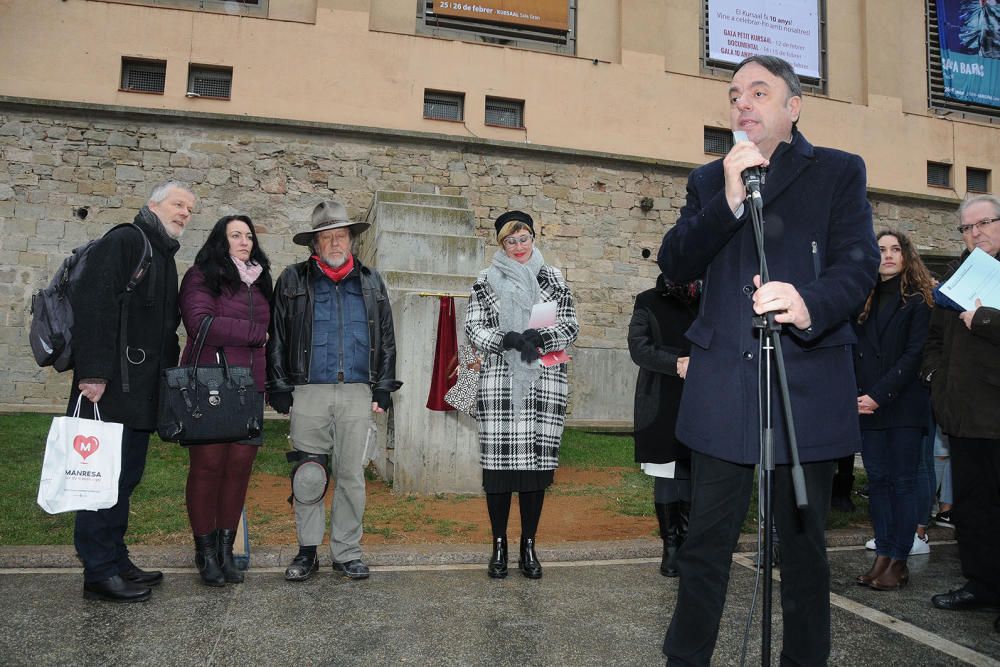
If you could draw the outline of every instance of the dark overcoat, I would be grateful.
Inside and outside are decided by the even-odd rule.
[[[217,364],[217,351],[222,348],[230,365],[250,368],[258,391],[264,391],[266,378],[266,359],[265,348],[270,317],[270,305],[259,283],[264,279],[263,275],[250,287],[240,282],[236,290],[223,286],[220,294],[216,295],[207,286],[202,272],[197,266],[193,266],[185,273],[180,290],[180,308],[187,335],[187,341],[182,357],[182,363],[189,364],[193,362],[195,340],[204,317],[211,315],[215,318],[209,330],[199,363]]]
[[[861,430],[874,430],[905,427],[927,429],[930,415],[929,395],[919,378],[923,349],[927,338],[931,310],[920,294],[904,297],[897,291],[892,296],[889,314],[885,320],[876,315],[880,306],[877,293],[870,309],[870,316],[862,323],[855,325],[858,341],[854,349],[854,357],[858,396],[868,395],[880,406],[870,415],[859,415]]]
[[[119,228],[104,236],[90,252],[77,289],[71,294],[74,316],[73,333],[75,366],[69,411],[73,410],[79,392],[77,387],[81,380],[104,379],[107,385],[99,405],[103,420],[121,423],[133,430],[152,431],[156,425],[160,376],[163,370],[177,364],[179,350],[177,332],[179,317],[177,302],[178,279],[174,257],[180,243],[167,235],[158,219],[148,208],[143,208],[132,223],[144,230],[152,248],[152,261],[148,272],[130,299],[126,342],[119,340],[119,300],[131,274],[142,256],[144,245],[140,235],[127,228]],[[123,392],[121,373],[122,346],[127,346],[130,393]],[[91,413],[87,408],[81,413],[88,418]]]
[[[859,310],[876,280],[879,255],[872,227],[871,209],[866,197],[866,170],[861,157],[833,149],[815,148],[794,131],[792,144],[781,144],[772,157],[762,192],[765,246],[771,280],[792,283],[803,298],[812,322],[805,331],[786,324],[780,333],[801,460],[807,462],[835,459],[861,449],[851,345],[856,341],[849,318]],[[736,218],[725,199],[722,159],[695,169],[688,178],[686,203],[676,225],[666,234],[657,259],[666,279],[681,283],[705,276],[699,315],[686,334],[693,346],[675,434],[690,448],[727,461],[750,464],[758,462],[760,453],[758,396],[759,337],[752,325],[753,277],[760,269],[748,207]],[[780,464],[789,462],[784,414],[774,383],[775,461]]]
[[[938,423],[946,434],[961,438],[1000,439],[1000,374],[1000,309],[988,307],[977,307],[970,330],[961,320],[959,312],[940,306],[933,309],[929,333],[924,352],[922,376],[925,382],[930,382],[934,414]],[[956,262],[951,268],[949,275],[955,271],[960,263]],[[964,261],[970,255],[966,250],[960,259]]]
[[[676,365],[678,357],[690,355],[690,344],[683,335],[693,321],[697,311],[697,303],[687,303],[668,293],[659,281],[657,287],[643,292],[636,297],[635,306],[629,326],[628,341],[630,356],[639,369],[635,392],[634,419],[635,461],[642,463],[666,463],[690,457],[690,452],[674,435],[684,381],[677,374]]]

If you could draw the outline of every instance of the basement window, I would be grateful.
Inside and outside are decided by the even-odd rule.
[[[424,96],[423,117],[429,119],[455,121],[460,122],[464,120],[464,93],[459,93],[425,90]]]
[[[517,129],[524,129],[524,100],[519,100],[491,97],[486,97],[485,110],[485,125]]]
[[[951,186],[951,165],[942,163],[927,162],[927,185],[935,187],[943,187],[947,188]]]
[[[165,87],[165,81],[166,61],[141,59],[122,57],[120,90],[126,92],[134,92],[163,94]]]
[[[969,193],[990,193],[990,170],[971,167],[968,167],[966,173],[966,188]]]
[[[188,86],[186,96],[191,97],[203,97],[207,98],[229,100],[231,96],[232,72],[232,67],[209,66],[190,64],[189,69]]]
[[[704,153],[711,155],[726,156],[734,145],[732,132],[724,129],[704,127]]]

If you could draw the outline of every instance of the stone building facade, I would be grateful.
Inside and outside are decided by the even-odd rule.
[[[202,114],[197,116],[91,105],[39,105],[0,99],[0,362],[6,382],[0,383],[0,408],[55,410],[64,407],[69,377],[35,366],[25,337],[31,293],[48,282],[54,270],[72,249],[118,223],[131,221],[155,184],[169,178],[188,182],[200,198],[177,260],[185,270],[214,222],[225,213],[250,214],[276,270],[302,258],[302,248],[291,244],[292,233],[304,225],[314,204],[331,196],[345,200],[353,216],[363,217],[377,190],[396,190],[466,196],[490,255],[495,247],[492,219],[506,209],[524,209],[534,214],[539,230],[538,246],[549,263],[562,268],[576,298],[581,330],[577,348],[582,355],[604,352],[609,364],[628,364],[626,333],[635,295],[654,284],[656,249],[684,202],[686,174],[695,165],[652,160],[628,160],[613,155],[450,136]],[[877,226],[889,225],[908,231],[927,255],[955,256],[960,247],[953,200],[871,191]],[[609,399],[599,377],[579,377],[570,378],[575,390],[570,415],[579,420],[608,419],[597,404],[624,400],[630,417],[631,390]]]

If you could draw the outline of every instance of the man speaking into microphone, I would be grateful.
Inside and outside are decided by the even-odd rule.
[[[860,308],[876,280],[879,258],[866,191],[866,168],[860,156],[811,145],[796,127],[802,107],[801,84],[791,65],[776,56],[753,56],[739,63],[728,90],[732,130],[747,133],[724,158],[695,169],[688,179],[686,203],[675,226],[665,235],[657,260],[666,279],[677,283],[705,277],[699,315],[686,334],[693,345],[675,434],[692,450],[692,501],[688,538],[679,553],[680,582],[677,602],[663,647],[670,665],[709,665],[715,647],[729,579],[731,559],[747,511],[761,449],[761,377],[777,377],[761,367],[760,333],[752,317],[772,312],[779,329],[809,505],[798,510],[792,489],[787,431],[776,380],[771,383],[775,462],[773,514],[781,545],[781,600],[784,624],[781,664],[825,665],[830,652],[829,572],[825,548],[825,531],[835,459],[860,449],[850,318]],[[764,244],[771,281],[762,285],[745,179],[751,180],[760,169]]]

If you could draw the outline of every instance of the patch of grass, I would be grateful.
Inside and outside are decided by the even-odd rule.
[[[4,487],[5,493],[0,494],[0,544],[11,545],[36,544],[43,545],[72,543],[74,512],[49,516],[35,502],[47,435],[54,415],[26,414],[0,415],[0,453],[6,465]],[[185,489],[188,466],[188,454],[180,445],[164,442],[152,435],[143,479],[132,497],[128,540],[136,542],[161,542],[170,537],[187,536],[190,532],[185,503]],[[265,445],[259,449],[254,471],[283,475],[289,474],[284,454],[289,448],[287,443],[288,421],[276,420],[267,422]]]
[[[615,495],[609,503],[610,508],[626,516],[650,516],[654,514],[653,501],[653,484],[654,478],[640,471],[630,471],[621,472],[621,484],[615,490]]]
[[[474,524],[445,519],[433,520],[434,532],[439,535],[446,537],[451,536],[457,533],[468,533],[473,531],[478,527]]]
[[[631,435],[627,436],[599,433],[593,433],[567,428],[564,432],[560,449],[560,465],[586,468],[635,466],[634,457],[634,441]]]

